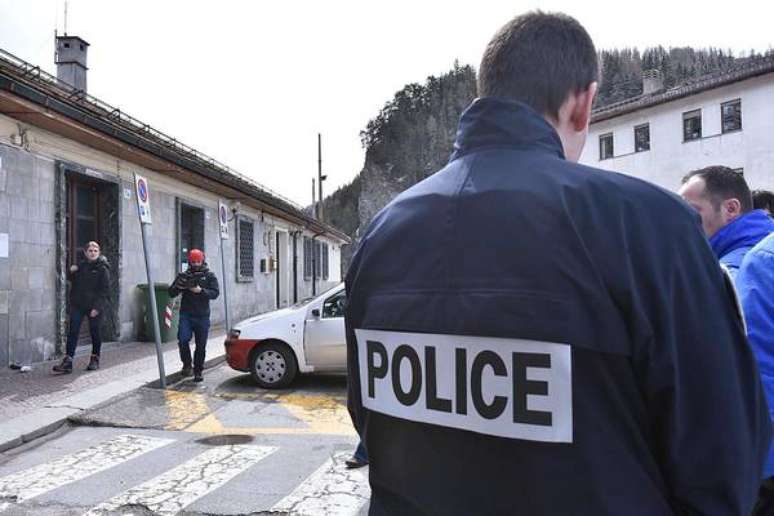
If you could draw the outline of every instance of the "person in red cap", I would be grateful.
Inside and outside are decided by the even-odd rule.
[[[195,382],[203,381],[202,373],[205,359],[207,341],[210,323],[210,301],[216,299],[219,294],[219,287],[217,277],[208,269],[204,254],[200,249],[192,249],[188,255],[188,268],[177,276],[169,288],[169,295],[173,298],[182,293],[182,300],[180,310],[178,333],[179,348],[182,365],[182,376],[187,377],[193,373]],[[196,346],[192,364],[190,345],[190,339],[194,337]]]

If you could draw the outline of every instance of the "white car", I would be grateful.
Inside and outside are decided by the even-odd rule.
[[[234,369],[250,373],[255,381],[263,388],[282,388],[288,386],[298,373],[323,372],[346,372],[346,344],[344,318],[345,292],[343,282],[318,296],[300,302],[290,307],[252,317],[236,324],[230,332],[225,342],[227,362]]]

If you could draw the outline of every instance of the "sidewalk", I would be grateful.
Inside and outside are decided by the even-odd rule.
[[[57,361],[35,364],[32,371],[25,373],[9,369],[0,370],[0,453],[53,431],[64,423],[68,417],[94,407],[112,398],[153,382],[158,383],[159,376],[155,345],[151,342],[133,342],[120,345],[103,351],[99,371],[84,371],[89,359],[89,355],[75,356],[73,373],[63,375],[51,373],[51,368]],[[207,344],[207,368],[224,360],[223,340],[226,332],[222,328],[213,330]],[[180,370],[180,361],[176,342],[170,342],[162,345],[166,378],[168,382],[177,378]]]

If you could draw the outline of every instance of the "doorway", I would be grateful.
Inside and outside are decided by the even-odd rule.
[[[101,322],[101,332],[103,340],[108,341],[118,340],[120,330],[120,324],[118,313],[120,286],[119,270],[120,248],[120,210],[118,184],[91,176],[76,170],[65,168],[64,199],[60,200],[59,206],[64,214],[64,236],[60,232],[59,240],[63,241],[65,270],[85,260],[84,247],[90,241],[99,242],[101,253],[107,260],[110,269],[109,306]],[[58,287],[67,293],[63,304],[66,308],[66,313],[60,315],[63,320],[60,326],[64,331],[60,338],[66,337],[69,308],[69,286],[63,279]],[[78,346],[91,344],[87,324],[83,323],[80,329]]]
[[[188,269],[188,254],[191,249],[198,249],[204,252],[204,232],[205,218],[204,209],[185,203],[178,199],[177,201],[178,233],[177,257],[176,272],[182,272]]]

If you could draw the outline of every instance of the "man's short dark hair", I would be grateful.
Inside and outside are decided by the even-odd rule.
[[[753,209],[763,209],[768,210],[770,214],[774,214],[774,193],[770,191],[766,190],[753,190],[752,195]]]
[[[731,198],[735,198],[740,202],[742,214],[753,210],[752,196],[743,174],[728,167],[722,166],[710,166],[704,168],[692,171],[685,175],[682,180],[683,184],[687,183],[691,178],[697,176],[703,179],[705,183],[705,193],[715,209],[719,209],[721,203],[726,200]]]
[[[478,87],[480,96],[500,97],[524,102],[541,114],[557,118],[561,106],[570,94],[585,90],[599,78],[598,60],[594,44],[585,29],[573,18],[565,14],[534,11],[516,17],[499,30],[487,46],[479,68]]]

